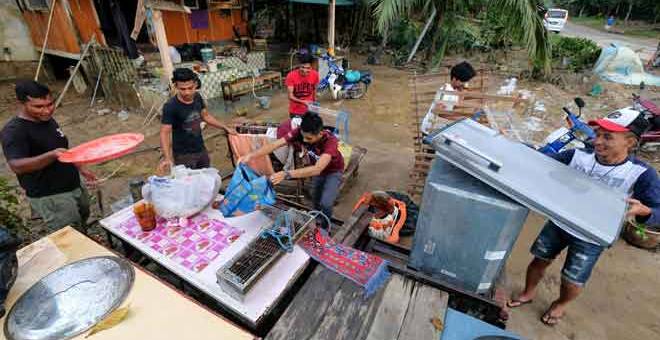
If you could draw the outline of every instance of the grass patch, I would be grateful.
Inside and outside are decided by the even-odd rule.
[[[643,25],[627,27],[623,27],[623,20],[617,20],[613,28],[618,31],[624,31],[624,36],[634,36],[648,38],[658,38],[660,35],[660,31],[656,30],[650,25]],[[604,26],[606,22],[606,19],[602,17],[594,17],[585,16],[581,17],[569,17],[569,21],[578,24],[593,28],[601,31],[605,31]]]
[[[574,17],[569,17],[569,21],[573,22],[574,23],[593,28],[597,29],[604,30],[605,20],[604,18],[598,17],[590,17],[586,16],[580,17],[572,16]]]

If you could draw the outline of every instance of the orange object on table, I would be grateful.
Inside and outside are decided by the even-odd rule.
[[[144,201],[140,201],[133,206],[133,211],[143,231],[148,231],[153,230],[156,226],[156,219],[155,210],[153,204]]]

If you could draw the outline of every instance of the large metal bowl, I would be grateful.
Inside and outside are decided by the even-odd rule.
[[[44,277],[27,290],[16,302],[7,316],[4,328],[5,336],[9,339],[23,340],[52,339],[66,339],[81,334],[106,317],[124,301],[133,285],[135,273],[133,267],[127,262],[117,257],[103,256],[81,260],[62,267]]]

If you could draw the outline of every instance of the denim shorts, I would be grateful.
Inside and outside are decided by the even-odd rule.
[[[532,246],[530,252],[536,257],[543,260],[550,261],[554,260],[564,248],[568,247],[568,253],[562,269],[562,278],[569,282],[579,286],[583,286],[587,282],[596,263],[604,247],[581,240],[566,232],[552,222],[548,221]]]

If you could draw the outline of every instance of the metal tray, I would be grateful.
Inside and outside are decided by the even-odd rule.
[[[133,286],[135,273],[133,267],[126,261],[114,256],[99,256],[78,261],[60,268],[44,277],[27,290],[16,302],[7,316],[4,328],[5,336],[9,339],[68,339],[84,332],[106,317],[124,301]]]

